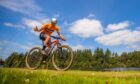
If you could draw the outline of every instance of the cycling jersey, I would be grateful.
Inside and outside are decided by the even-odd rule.
[[[46,24],[45,23],[42,27],[42,31],[40,32],[46,34],[50,35],[55,31],[59,31],[59,27],[57,25],[53,25],[50,23]]]

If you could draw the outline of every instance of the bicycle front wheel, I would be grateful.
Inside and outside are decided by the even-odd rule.
[[[65,45],[62,45],[55,50],[57,51],[54,51],[54,53],[52,57],[52,62],[55,69],[60,70],[64,70],[62,71],[69,69],[72,64],[73,60],[73,56],[74,58],[73,53],[73,52],[71,48],[69,46]]]
[[[37,47],[35,47],[31,49],[27,55],[25,60],[26,66],[27,68],[31,69],[35,69],[39,67],[42,61],[42,57],[43,58],[41,51],[42,52],[41,48]]]

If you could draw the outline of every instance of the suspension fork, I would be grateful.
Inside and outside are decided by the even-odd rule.
[[[61,45],[59,42],[57,45],[58,52],[59,50],[60,58],[64,58],[64,57]]]

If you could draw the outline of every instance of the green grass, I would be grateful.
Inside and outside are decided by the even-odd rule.
[[[31,70],[19,68],[0,68],[0,84],[140,84],[140,71],[131,71],[115,72],[111,71],[113,72],[90,71],[82,71],[76,70],[62,71],[48,70],[42,69],[44,70]]]

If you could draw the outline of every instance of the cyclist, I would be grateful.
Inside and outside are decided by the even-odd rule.
[[[50,23],[43,24],[43,25],[39,30],[37,26],[33,29],[35,30],[33,31],[40,32],[40,39],[43,40],[43,46],[42,50],[44,51],[47,45],[48,45],[51,40],[50,36],[51,36],[54,31],[56,31],[61,39],[66,40],[64,38],[60,33],[59,27],[57,25],[57,19],[56,18],[52,18]],[[44,52],[44,53],[45,53],[46,52]]]

